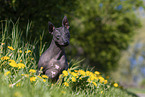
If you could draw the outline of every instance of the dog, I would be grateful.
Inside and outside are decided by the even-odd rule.
[[[57,28],[50,22],[48,22],[48,24],[49,34],[50,32],[53,36],[51,43],[49,47],[41,56],[38,63],[38,70],[37,70],[39,73],[40,68],[43,67],[42,74],[44,74],[48,76],[52,81],[54,81],[58,80],[59,76],[62,72],[63,70],[67,70],[68,68],[68,64],[64,48],[65,47],[69,45],[70,34],[69,31],[69,24],[68,20],[66,16],[65,15],[62,21],[62,27]]]

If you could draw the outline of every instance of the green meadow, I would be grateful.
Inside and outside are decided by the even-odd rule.
[[[0,83],[0,93],[1,97],[54,97],[63,97],[61,96],[70,97],[119,97],[132,97],[133,94],[132,94],[128,92],[121,86],[120,86],[118,82],[114,82],[109,76],[106,76],[100,72],[89,69],[85,69],[78,66],[81,64],[82,60],[76,60],[72,59],[69,63],[69,69],[66,71],[65,69],[59,77],[59,80],[55,83],[50,82],[48,77],[45,75],[41,75],[41,69],[38,75],[36,75],[37,65],[38,60],[37,60],[35,51],[36,51],[35,47],[37,44],[37,42],[32,44],[27,42],[21,41],[22,37],[21,35],[21,31],[19,29],[18,24],[13,24],[13,26],[11,30],[7,27],[8,23],[7,22],[5,26],[3,29],[1,41],[0,46],[1,51],[0,52],[0,71],[0,78],[1,76]],[[43,45],[39,52],[43,52],[45,45]]]

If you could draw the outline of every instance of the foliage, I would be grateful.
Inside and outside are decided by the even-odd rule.
[[[22,34],[27,35],[28,38],[26,40],[31,38],[31,40],[34,40],[36,38],[40,38],[37,36],[41,35],[42,31],[43,31],[47,32],[44,34],[48,36],[47,37],[43,37],[48,41],[52,40],[51,39],[51,38],[48,34],[48,21],[50,21],[57,26],[59,26],[61,25],[61,21],[65,14],[71,14],[72,11],[75,10],[75,1],[73,0],[53,0],[30,0],[26,2],[25,0],[0,0],[0,9],[1,7],[0,16],[0,21],[3,20],[10,20],[10,19],[14,22],[16,22],[18,19],[20,23],[20,28],[25,29],[26,29],[27,23],[30,22],[31,29],[29,35],[28,35],[25,33]]]
[[[0,69],[1,69],[0,74],[1,79],[0,80],[0,94],[1,96],[12,97],[12,96],[19,97],[23,97],[25,96],[30,97],[39,96],[43,97],[50,96],[56,97],[60,96],[70,96],[68,97],[80,96],[84,97],[85,96],[92,96],[96,97],[96,95],[99,96],[109,96],[107,97],[114,96],[125,96],[123,97],[131,96],[124,91],[118,86],[113,86],[114,84],[118,85],[119,84],[112,82],[107,76],[106,81],[103,76],[99,73],[101,72],[95,71],[94,73],[88,70],[88,71],[81,70],[74,64],[78,64],[71,62],[72,66],[70,67],[68,71],[63,71],[62,77],[64,77],[64,82],[58,83],[52,84],[54,83],[50,83],[48,77],[45,75],[40,75],[41,71],[38,76],[37,74],[36,76],[36,62],[35,55],[33,51],[33,49],[36,44],[31,44],[27,43],[27,46],[23,47],[24,42],[14,41],[16,39],[20,40],[22,36],[19,36],[19,31],[16,25],[14,25],[13,29],[17,29],[18,30],[12,30],[12,35],[8,35],[6,39],[5,36],[7,32],[7,27],[4,31],[1,39],[1,43],[0,47],[1,49],[0,58],[0,64],[1,62]],[[43,69],[42,67],[40,71]]]
[[[140,85],[140,84],[143,80],[145,77],[145,63],[144,59],[145,59],[144,53],[145,51],[144,49],[145,45],[145,41],[144,36],[145,38],[144,29],[145,31],[144,25],[145,27],[144,19],[142,19],[142,25],[144,26],[140,27],[142,28],[135,31],[137,31],[137,34],[135,35],[133,40],[129,46],[127,50],[126,50],[121,53],[121,57],[119,61],[119,67],[116,72],[114,72],[111,74],[115,77],[113,78],[122,82],[127,83],[129,81],[130,83],[128,84],[133,85],[137,85],[142,87],[145,85]]]
[[[140,85],[141,87],[145,87],[145,78],[141,81]]]
[[[118,65],[118,61],[120,57],[120,52],[128,47],[128,43],[129,44],[131,39],[134,34],[136,28],[140,27],[140,22],[136,15],[134,11],[138,9],[138,7],[143,6],[141,0],[136,1],[132,0],[83,0],[79,0],[77,3],[79,4],[78,8],[75,12],[75,15],[72,24],[74,28],[72,32],[74,32],[75,33],[71,36],[74,37],[71,41],[75,46],[73,47],[77,47],[76,53],[78,51],[80,55],[85,56],[89,63],[96,67],[96,68],[105,72],[115,69]]]

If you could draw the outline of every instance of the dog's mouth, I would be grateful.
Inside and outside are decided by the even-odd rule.
[[[69,45],[69,42],[64,42],[66,43],[60,43],[62,44],[59,43],[55,43],[58,45],[62,47],[65,47]]]
[[[69,44],[69,42],[66,42],[61,45],[62,46],[68,46]]]

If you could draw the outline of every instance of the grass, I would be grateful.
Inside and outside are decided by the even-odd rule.
[[[99,72],[97,71],[94,72],[90,70],[83,70],[83,68],[80,68],[79,65],[81,61],[76,61],[72,59],[69,63],[69,68],[67,71],[63,71],[62,76],[61,74],[60,79],[64,79],[63,83],[61,80],[57,83],[51,83],[48,78],[44,75],[40,75],[42,74],[36,75],[37,61],[38,63],[37,57],[39,57],[43,51],[45,47],[42,43],[42,41],[32,43],[24,42],[22,37],[22,33],[18,28],[18,24],[13,24],[12,22],[8,22],[6,21],[2,28],[1,40],[0,49],[1,49],[0,54],[0,86],[0,95],[3,97],[40,97],[38,96],[45,97],[63,97],[61,96],[70,97],[102,97],[132,97],[132,94],[131,94],[126,91],[120,86],[118,86],[118,83],[113,81],[109,77],[105,76]],[[39,51],[36,48],[37,43],[41,43]],[[26,32],[28,33],[28,29]]]
[[[46,86],[42,84],[36,85],[36,86],[28,84],[28,82],[26,82],[26,85],[22,86],[15,87],[11,88],[7,85],[0,85],[1,86],[0,88],[1,92],[0,90],[1,97],[37,97],[35,96],[40,97],[64,97],[62,96],[69,97],[97,97],[95,96],[100,97],[116,97],[120,96],[121,97],[131,97],[131,95],[128,95],[125,91],[119,90],[121,89],[111,88],[110,90],[103,93],[99,92],[101,93],[94,93],[93,91],[93,93],[88,90],[89,91],[74,91],[70,88],[62,86],[53,85],[53,87],[51,83],[50,84],[49,82],[50,86]]]
[[[134,93],[144,93],[145,95],[145,89],[137,88],[128,88],[127,90]]]

